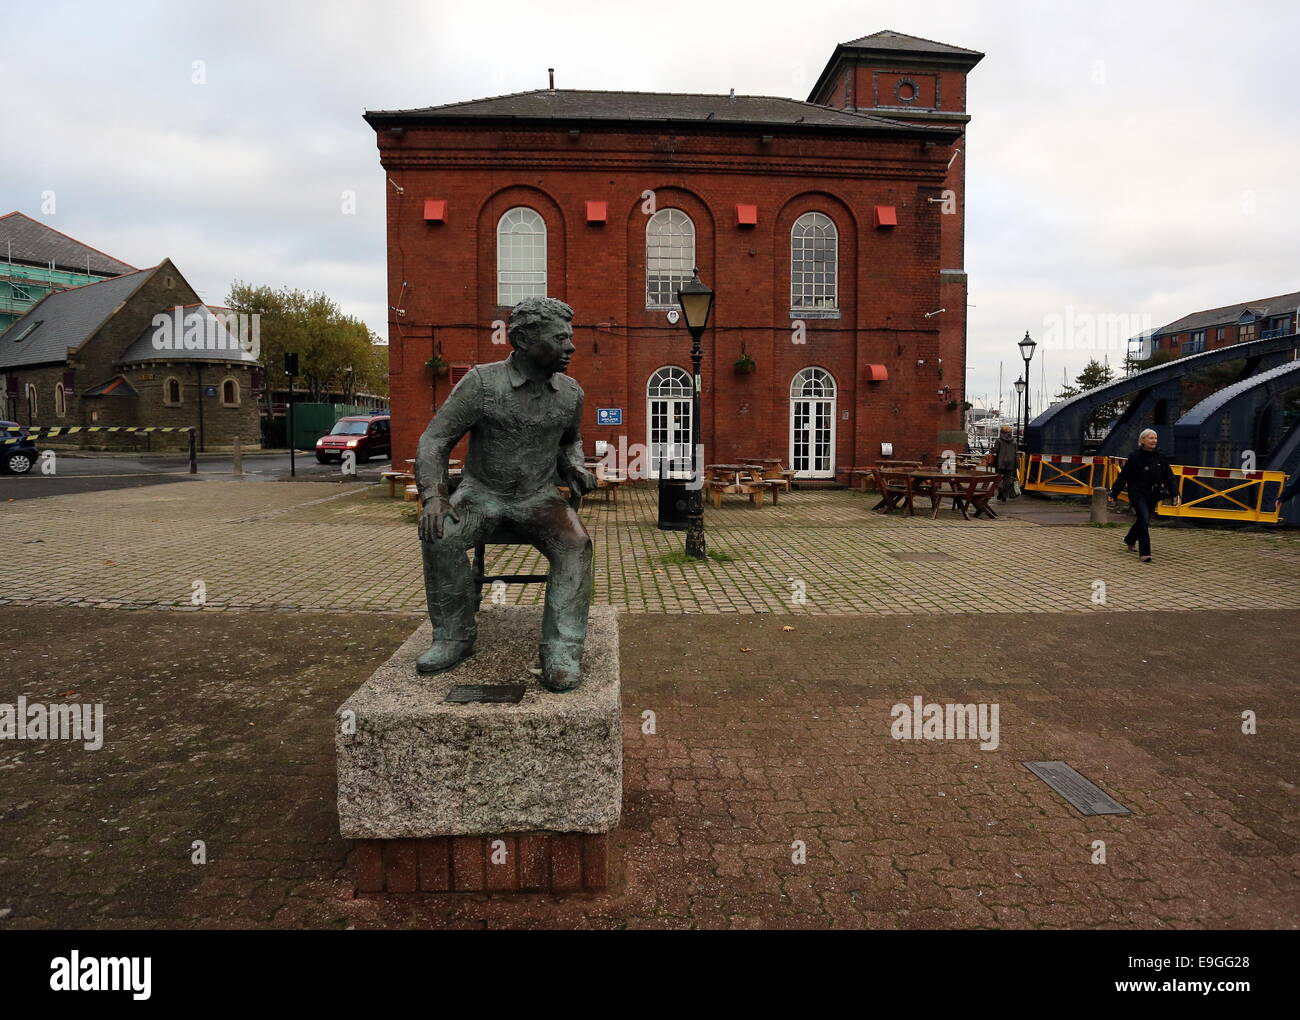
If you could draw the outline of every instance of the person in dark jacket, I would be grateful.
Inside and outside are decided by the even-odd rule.
[[[1018,467],[1018,449],[1010,425],[1002,425],[1000,434],[986,460],[1003,478],[999,485],[997,500],[1004,503],[1009,495],[1014,496],[1014,477]]]
[[[1290,499],[1300,494],[1300,471],[1291,478],[1289,482],[1281,491],[1277,500],[1276,509],[1279,513],[1282,511],[1283,505]]]
[[[1113,504],[1126,488],[1137,519],[1123,540],[1129,552],[1137,552],[1142,562],[1152,562],[1149,528],[1150,517],[1157,503],[1167,496],[1175,507],[1179,504],[1175,479],[1170,465],[1158,451],[1158,435],[1152,428],[1142,431],[1139,440],[1139,447],[1127,460],[1111,489],[1110,499]]]

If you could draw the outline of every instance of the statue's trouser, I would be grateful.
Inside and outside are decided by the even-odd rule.
[[[585,641],[591,592],[592,543],[576,513],[556,492],[509,506],[496,496],[463,484],[451,499],[452,513],[444,521],[443,538],[422,542],[425,584],[434,640],[476,640],[475,605],[477,598],[467,551],[489,538],[499,525],[511,525],[545,555],[550,564],[543,619],[542,645],[552,655],[580,662]]]

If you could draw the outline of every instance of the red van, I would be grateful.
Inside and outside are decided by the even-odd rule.
[[[316,459],[321,463],[341,461],[346,450],[354,450],[357,463],[364,463],[374,456],[391,457],[390,415],[375,415],[370,416],[350,416],[342,418],[336,423],[329,434],[318,439],[316,446]]]

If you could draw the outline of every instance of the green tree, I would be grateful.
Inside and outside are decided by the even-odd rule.
[[[1056,396],[1056,400],[1069,399],[1113,381],[1115,377],[1114,371],[1108,364],[1092,359],[1077,376],[1073,384],[1066,384]],[[1096,431],[1105,427],[1122,412],[1128,401],[1117,400],[1101,405],[1090,415],[1086,426],[1089,431]]]
[[[285,353],[295,352],[300,356],[298,381],[312,400],[322,400],[329,392],[340,392],[350,397],[360,392],[388,395],[387,350],[360,320],[343,313],[336,303],[322,293],[286,288],[276,289],[234,281],[225,301],[235,311],[259,315],[261,360],[267,374],[267,384],[263,389],[269,404],[271,386],[284,385],[283,366]]]

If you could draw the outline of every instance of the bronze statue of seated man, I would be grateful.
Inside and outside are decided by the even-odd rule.
[[[414,473],[424,506],[419,523],[428,609],[433,628],[433,646],[416,661],[420,674],[447,671],[472,652],[476,634],[476,593],[467,552],[504,524],[527,538],[550,562],[540,649],[543,685],[555,692],[579,686],[591,591],[592,542],[577,515],[555,486],[557,476],[580,495],[596,489],[597,479],[584,465],[580,428],[585,394],[577,382],[563,374],[574,352],[571,307],[553,298],[529,297],[513,308],[508,331],[513,351],[507,360],[476,366],[457,384],[420,439]],[[467,432],[470,440],[461,482],[449,498],[448,461],[450,451]]]

